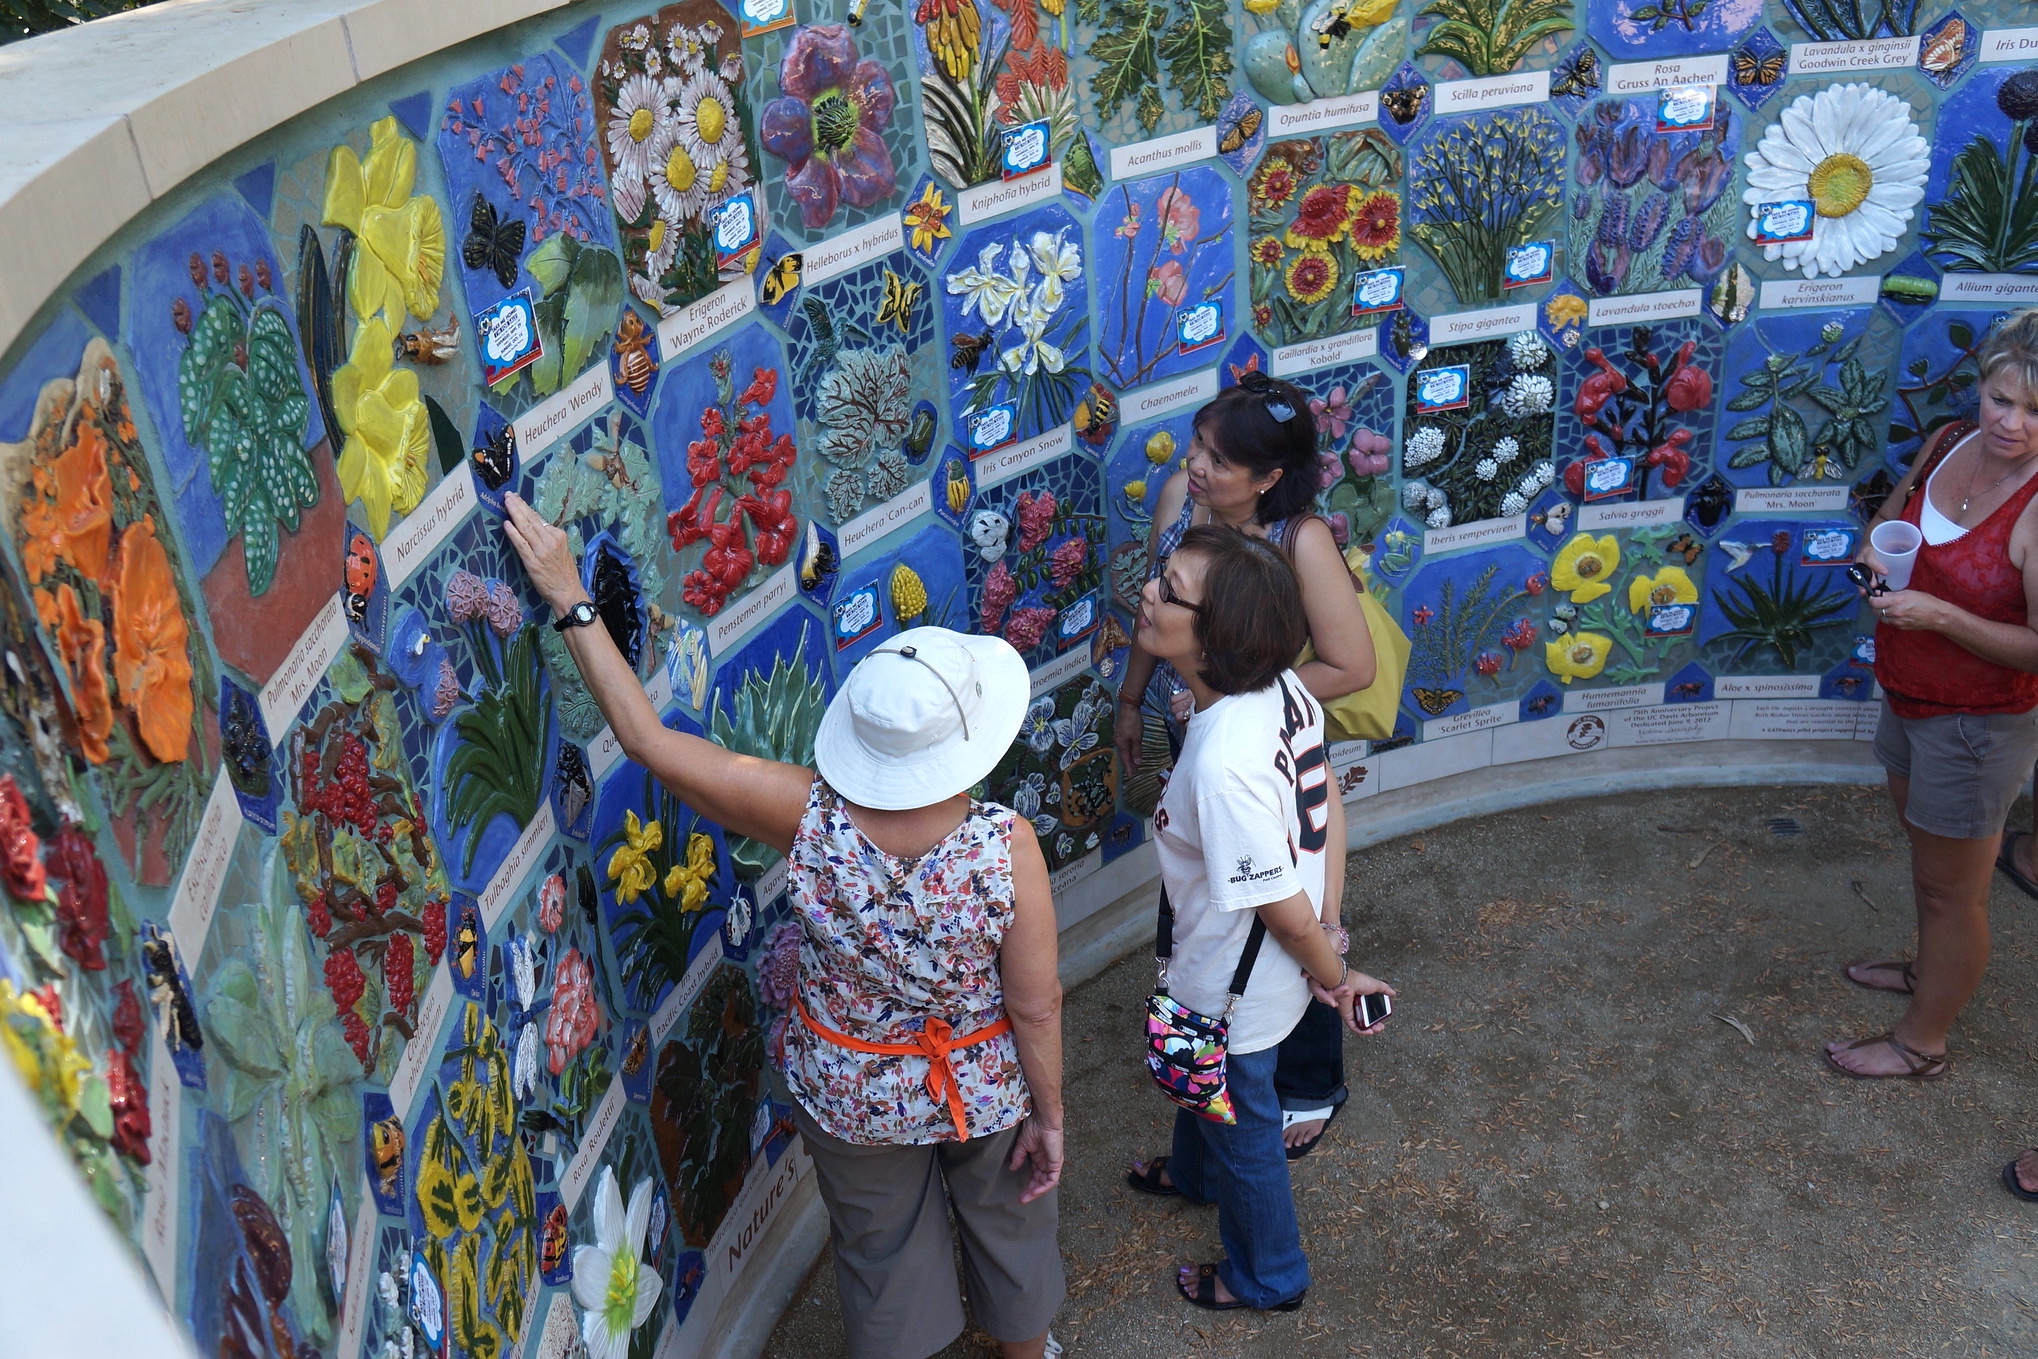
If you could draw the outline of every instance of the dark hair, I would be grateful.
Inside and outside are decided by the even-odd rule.
[[[1226,388],[1197,412],[1192,423],[1224,461],[1241,465],[1260,477],[1279,469],[1281,478],[1261,496],[1255,511],[1256,522],[1265,525],[1285,520],[1308,509],[1317,493],[1317,430],[1304,393],[1293,384],[1256,374],[1253,389],[1242,385]],[[1286,421],[1278,421],[1268,409],[1268,400],[1286,404],[1295,414]]]
[[[1266,687],[1294,663],[1309,637],[1298,580],[1286,555],[1270,542],[1227,526],[1203,525],[1187,530],[1175,551],[1200,554],[1206,561],[1200,606],[1196,616],[1196,634],[1205,651],[1198,675],[1220,694],[1250,693]]]

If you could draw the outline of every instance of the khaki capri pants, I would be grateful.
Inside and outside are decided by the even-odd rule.
[[[1058,1188],[1025,1205],[1017,1202],[1028,1172],[1006,1170],[1018,1128],[964,1142],[911,1145],[858,1145],[833,1137],[796,1104],[794,1117],[817,1171],[817,1180],[828,1214],[849,1359],[923,1359],[945,1347],[963,1331],[964,1315],[953,1259],[958,1235],[970,1308],[981,1328],[998,1341],[1023,1341],[1045,1333],[1066,1292],[1057,1241]]]

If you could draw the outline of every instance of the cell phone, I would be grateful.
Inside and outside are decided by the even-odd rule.
[[[1356,998],[1357,1007],[1355,1017],[1360,1021],[1360,1027],[1370,1027],[1382,1021],[1392,1013],[1391,997],[1384,993],[1362,995]]]

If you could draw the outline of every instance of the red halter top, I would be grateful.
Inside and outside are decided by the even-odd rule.
[[[2038,674],[2014,670],[1984,659],[1937,632],[1877,624],[1875,674],[1897,716],[1915,719],[1954,713],[1985,714],[2023,713],[2038,706]],[[2024,625],[2028,622],[2024,580],[2007,553],[2011,533],[2024,509],[2038,493],[2038,476],[2032,477],[1984,520],[1950,543],[1921,546],[1908,587],[1948,601],[1986,620]],[[1931,458],[1923,458],[1914,488],[1899,518],[1919,526],[1930,474],[1976,426],[1964,420],[1943,430]]]

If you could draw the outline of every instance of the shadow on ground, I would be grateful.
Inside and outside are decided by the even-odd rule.
[[[2038,1206],[2015,1203],[1997,1183],[1999,1165],[2038,1136],[2033,1079],[2038,906],[1998,877],[1993,901],[1996,949],[1988,978],[1953,1035],[1951,1075],[1933,1084],[1850,1082],[1821,1067],[1819,1041],[1879,1032],[1903,1003],[1844,984],[1842,962],[1908,951],[1912,920],[1907,858],[1895,816],[1880,790],[1819,788],[1662,792],[1551,806],[1470,821],[1353,854],[1345,903],[1356,957],[1402,992],[1388,1035],[1350,1042],[1352,1103],[1323,1148],[1295,1168],[1295,1190],[1316,1283],[1298,1314],[1202,1314],[1175,1298],[1172,1265],[1218,1255],[1214,1212],[1137,1195],[1121,1183],[1127,1158],[1165,1146],[1170,1115],[1140,1065],[1139,1022],[1151,964],[1129,957],[1068,996],[1069,1132],[1061,1231],[1071,1290],[1054,1328],[1078,1359],[1301,1356],[2009,1356],[2038,1354]],[[825,1254],[771,1339],[767,1359],[814,1359],[843,1353],[831,1261]],[[945,1358],[996,1354],[979,1334],[943,1350]]]

